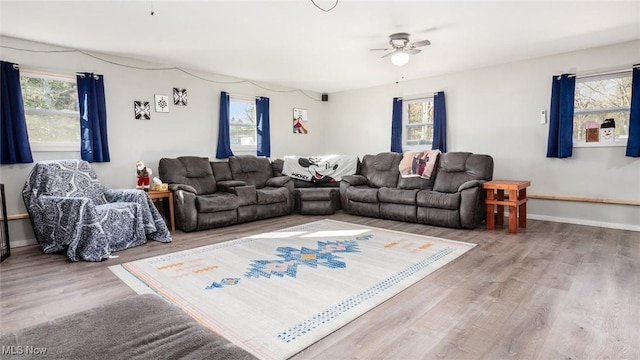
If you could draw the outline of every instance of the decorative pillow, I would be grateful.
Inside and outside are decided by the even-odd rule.
[[[429,179],[432,174],[440,152],[440,150],[428,150],[426,151],[409,151],[405,152],[399,166],[399,170],[402,177],[419,177]]]

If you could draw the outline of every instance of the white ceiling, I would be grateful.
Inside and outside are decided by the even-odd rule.
[[[62,47],[142,59],[158,63],[294,88],[327,93],[361,88],[436,75],[640,39],[640,1],[370,1],[340,0],[333,10],[324,13],[309,0],[279,1],[235,1],[0,1],[0,35],[58,45]],[[411,32],[411,41],[427,39],[432,43],[402,68],[394,67],[387,58],[381,59],[383,53],[368,50],[388,46],[388,35],[397,32]],[[336,1],[315,0],[320,7],[330,8]]]

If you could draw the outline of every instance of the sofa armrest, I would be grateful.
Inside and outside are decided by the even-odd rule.
[[[197,194],[193,191],[189,191],[183,188],[180,188],[175,190],[172,189],[174,198],[174,218],[176,227],[183,231],[188,232],[196,230],[198,222],[198,211],[196,205]],[[182,186],[190,187],[187,184]]]
[[[183,184],[169,184],[169,189],[174,192],[180,190],[181,190],[195,194],[197,194],[197,193],[196,189],[189,185]]]
[[[265,186],[274,187],[283,187],[289,180],[290,182],[290,177],[288,176],[279,176],[277,177],[273,177],[268,179],[266,182]]]
[[[340,181],[344,181],[352,186],[365,185],[367,184],[367,178],[363,175],[346,175],[348,176],[343,176]]]
[[[233,193],[234,192],[234,188],[247,185],[246,182],[238,180],[225,180],[223,181],[218,181],[217,184],[218,190],[225,192]]]
[[[470,180],[465,182],[459,186],[457,191],[460,192],[461,192],[464,190],[477,187],[481,187],[482,185],[485,181],[483,180]]]

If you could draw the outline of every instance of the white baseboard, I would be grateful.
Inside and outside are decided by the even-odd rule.
[[[26,240],[21,240],[11,241],[10,244],[11,248],[15,248],[27,246],[36,245],[38,244],[36,240],[37,239],[24,239]]]
[[[531,214],[527,214],[527,219],[540,220],[548,221],[574,224],[591,226],[608,228],[624,230],[636,231],[640,232],[640,226],[636,225],[604,222],[589,220],[569,218],[550,216]]]

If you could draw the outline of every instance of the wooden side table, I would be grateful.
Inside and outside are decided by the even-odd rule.
[[[526,228],[526,204],[527,200],[526,189],[531,183],[527,180],[494,180],[483,183],[483,187],[486,191],[487,221],[487,230],[494,230],[496,224],[502,225],[504,221],[504,206],[509,206],[509,233],[516,233],[518,226],[522,228]],[[504,190],[508,190],[508,198],[504,199]],[[497,206],[497,219],[494,215],[494,207]]]
[[[172,191],[168,190],[151,190],[147,192],[148,196],[154,201],[159,199],[161,200],[168,199],[169,205],[169,220],[170,224],[171,232],[175,232],[174,211],[174,204],[173,195]]]

